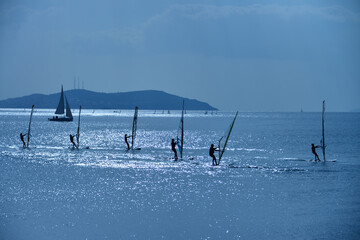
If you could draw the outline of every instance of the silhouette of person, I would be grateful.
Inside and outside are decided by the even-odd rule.
[[[20,133],[20,138],[23,143],[23,148],[26,148],[26,143],[25,145],[24,137],[28,134],[24,134]]]
[[[209,156],[211,156],[213,158],[212,165],[218,165],[216,158],[214,154],[215,151],[218,151],[217,148],[214,147],[214,144],[211,144],[209,151]]]
[[[318,146],[314,146],[314,144],[312,144],[312,153],[313,153],[315,157],[315,161],[321,161],[319,158],[318,154],[317,154],[315,149],[320,147]]]
[[[213,165],[219,165],[216,160],[215,154],[214,156],[215,151],[219,151],[217,147],[216,149],[214,146],[214,144],[211,144],[209,151],[209,156],[213,158]]]
[[[175,148],[177,143],[173,140],[175,139],[172,139],[171,144],[171,148],[174,153],[174,157],[176,161],[178,159],[177,154],[176,148]]]
[[[77,147],[75,143],[74,142],[74,136],[70,134],[70,141],[73,145],[73,147]]]
[[[127,150],[131,149],[130,148],[130,146],[127,139],[131,137],[132,136],[127,136],[127,134],[125,134],[125,139],[124,137],[125,141],[126,145],[127,143]]]

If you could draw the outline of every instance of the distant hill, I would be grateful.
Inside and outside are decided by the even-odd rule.
[[[151,90],[116,93],[102,93],[85,90],[76,89],[74,90],[63,91],[67,99],[71,108],[77,108],[81,105],[85,109],[132,109],[137,105],[140,109],[155,110],[178,110],[182,108],[182,100],[184,99],[186,109],[189,110],[218,110],[217,109],[204,102],[193,99],[184,98],[161,91]],[[60,91],[59,93],[47,95],[41,94],[34,94],[17,98],[11,98],[0,101],[0,108],[29,108],[33,103],[38,108],[56,108],[60,97]]]

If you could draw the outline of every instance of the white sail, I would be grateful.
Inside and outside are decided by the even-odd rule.
[[[225,132],[223,136],[220,138],[219,143],[219,157],[218,164],[220,164],[220,161],[225,151],[226,147],[227,144],[232,130],[236,119],[238,114],[238,112],[236,112],[236,114],[232,122],[229,127]]]
[[[64,114],[64,97],[63,90],[63,86],[62,86],[60,99],[55,114]]]
[[[178,128],[177,139],[177,143],[180,154],[181,159],[182,158],[183,152],[183,148],[184,132],[184,102],[183,100],[182,113],[179,126]]]
[[[66,97],[65,96],[66,104],[66,117],[73,118],[69,104]]]
[[[131,139],[132,137],[131,145],[131,149],[133,149],[134,144],[136,136],[137,124],[138,111],[138,107],[136,105],[135,110],[133,121],[132,132]]]
[[[31,125],[34,108],[34,105],[32,105],[32,108],[30,116],[28,131],[27,136],[27,147],[29,147],[29,143],[31,134]]]

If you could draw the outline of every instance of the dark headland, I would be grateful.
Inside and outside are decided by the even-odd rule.
[[[193,99],[184,98],[161,91],[151,90],[116,93],[102,93],[79,89],[75,89],[73,90],[63,91],[68,100],[71,108],[77,108],[81,105],[85,109],[132,109],[137,105],[140,109],[151,110],[180,110],[182,107],[182,100],[184,99],[186,109],[189,110],[218,110],[217,109],[204,102]],[[0,101],[0,108],[29,108],[33,103],[38,108],[56,108],[60,97],[60,92],[48,95],[40,94],[34,94],[22,97],[12,98]]]

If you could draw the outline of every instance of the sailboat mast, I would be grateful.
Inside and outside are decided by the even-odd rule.
[[[32,105],[32,108],[30,116],[29,124],[27,138],[27,147],[29,147],[30,135],[31,124],[33,112],[34,110],[34,105]]]
[[[323,100],[322,118],[322,146],[323,156],[323,160],[326,161],[325,154],[325,147],[326,149],[325,140],[325,129],[324,122],[325,118],[324,120],[325,115],[324,117],[325,113],[325,100]]]

